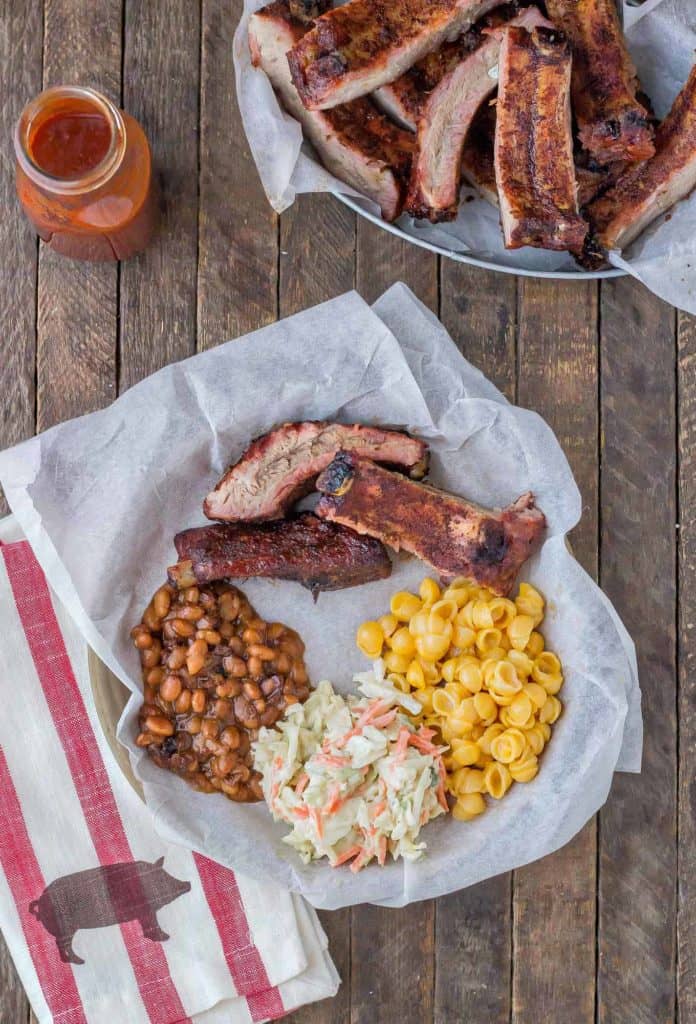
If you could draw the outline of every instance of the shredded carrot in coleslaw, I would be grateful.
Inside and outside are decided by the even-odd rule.
[[[254,746],[255,767],[262,773],[264,794],[274,817],[292,826],[284,841],[295,848],[305,862],[325,856],[333,867],[349,863],[351,871],[358,872],[373,860],[384,866],[389,852],[394,859],[418,860],[424,854],[426,844],[418,838],[422,826],[448,810],[444,787],[445,771],[441,756],[445,749],[433,744],[434,731],[421,726],[418,730],[404,711],[417,712],[415,699],[399,691],[386,680],[383,663],[376,662],[373,672],[356,676],[361,696],[341,697],[328,682],[322,682],[304,704],[292,705],[275,729],[262,729]]]

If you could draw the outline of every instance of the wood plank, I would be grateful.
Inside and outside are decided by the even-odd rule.
[[[351,999],[352,1021],[370,1021],[378,1008],[392,1020],[410,1024],[421,1024],[432,1019],[433,1011],[435,967],[435,901],[424,901],[399,910],[365,905],[352,908]],[[362,296],[370,303],[397,281],[404,281],[433,311],[438,312],[438,274],[437,257],[393,236],[363,219],[358,217],[357,230],[356,286]]]
[[[438,900],[436,922],[436,972],[434,1017],[436,1024],[451,1024],[460,1020],[478,1024],[508,1024],[510,1013],[511,940],[511,874],[507,873]],[[488,272],[444,259],[441,263],[441,319],[464,356],[485,373],[511,401],[516,399],[516,319],[517,285],[514,277]]]
[[[608,802],[600,813],[598,1021],[602,1024],[660,1024],[673,1021],[675,1009],[676,814],[675,559],[675,312],[631,279],[603,282],[601,310],[601,408],[603,441],[601,485],[601,582],[637,644],[642,687],[645,734],[642,775],[616,775]]]
[[[356,273],[356,287],[365,300],[372,303],[389,287],[399,281],[407,284],[417,296],[436,313],[438,312],[438,281],[437,256],[392,235],[363,218],[358,218],[357,226]]]
[[[284,317],[321,302],[326,301],[354,287],[355,257],[355,214],[329,194],[299,195],[296,202],[280,217],[279,309],[279,316]]]
[[[16,197],[14,167],[9,148],[0,166],[0,204],[7,214],[0,220],[0,250],[3,254],[3,270],[0,276],[0,335],[2,350],[0,361],[0,450],[33,435],[35,426],[35,399],[34,374],[36,339],[36,298],[37,242],[35,234],[24,217]],[[42,88],[42,8],[30,0],[16,3],[10,0],[0,2],[0,67],[2,71],[2,100],[0,104],[0,134],[8,147],[23,106]],[[0,517],[9,511],[0,487]],[[0,954],[0,970],[5,968]]]
[[[680,314],[678,319],[679,471],[679,673],[678,858],[678,915],[677,920],[679,1021],[684,1024],[696,1019],[696,781],[696,650],[694,643],[696,628],[696,317]]]
[[[519,309],[518,403],[538,411],[552,427],[568,458],[583,499],[583,517],[570,537],[576,557],[590,574],[597,577],[598,561],[598,290],[595,282],[571,283],[524,279],[520,282]],[[571,1021],[575,1024],[593,1024],[595,1003],[596,825],[594,819],[564,848],[549,857],[513,872],[513,1021],[517,1024],[529,1024],[541,1020]]]
[[[65,419],[106,405],[115,395],[114,373],[117,327],[117,268],[115,264],[90,264],[64,259],[42,245],[39,263],[37,356],[38,404],[37,415],[39,430]],[[45,0],[44,86],[69,81],[88,82],[117,101],[120,93],[121,43],[121,0],[106,0],[98,6],[83,0]]]
[[[198,88],[200,53],[199,7],[184,0],[171,0],[166,4],[153,4],[145,0],[126,0],[123,65],[123,107],[141,122],[150,142],[161,193],[161,225],[147,251],[121,264],[120,291],[120,362],[119,385],[121,391],[168,363],[185,357],[195,352],[198,227]]]
[[[355,219],[353,213],[329,195],[305,195],[280,217],[279,306],[279,317],[285,317],[350,290],[354,285],[355,263]],[[329,948],[342,982],[336,997],[300,1009],[285,1019],[291,1024],[348,1024],[352,1019],[350,977],[351,949],[350,909],[320,913],[320,919],[329,939]],[[310,338],[308,344],[318,344]]]
[[[115,392],[115,360],[117,333],[117,264],[90,264],[65,259],[42,245],[39,262],[38,320],[37,344],[38,427],[42,430],[62,420],[102,407],[114,398]],[[120,92],[121,46],[121,0],[104,0],[98,6],[86,0],[45,0],[44,86],[70,81],[87,82],[118,102]]]
[[[276,319],[278,276],[278,219],[265,196],[244,134],[235,94],[232,55],[232,37],[243,7],[242,0],[202,0],[202,17],[200,139],[199,260],[198,277],[198,348],[202,349],[253,330]]]

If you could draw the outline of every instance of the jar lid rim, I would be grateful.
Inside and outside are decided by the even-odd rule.
[[[126,147],[125,126],[120,110],[105,96],[91,87],[71,85],[58,85],[44,90],[26,105],[17,122],[14,135],[15,152],[21,167],[34,182],[51,191],[66,193],[81,193],[93,190],[104,184],[121,163]],[[111,138],[108,150],[102,159],[86,173],[72,178],[52,175],[39,166],[32,157],[29,145],[31,127],[48,102],[62,98],[87,100],[104,115],[111,127]]]

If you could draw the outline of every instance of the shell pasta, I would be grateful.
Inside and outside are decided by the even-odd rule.
[[[559,657],[547,650],[539,629],[544,619],[545,598],[529,583],[521,583],[515,600],[501,598],[467,580],[459,578],[443,590],[432,578],[422,580],[418,595],[403,591],[392,596],[389,612],[376,621],[365,622],[357,629],[357,647],[370,659],[382,658],[390,681],[399,689],[414,696],[422,708],[416,718],[427,727],[435,728],[449,750],[443,760],[447,771],[447,789],[454,801],[453,816],[459,820],[471,820],[486,810],[486,798],[501,800],[515,782],[529,783],[539,771],[539,758],[563,709],[558,695],[564,679]]]

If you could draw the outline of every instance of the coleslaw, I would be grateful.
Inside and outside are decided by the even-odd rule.
[[[354,676],[362,697],[337,695],[329,681],[321,681],[304,704],[291,705],[274,729],[262,728],[253,747],[255,767],[262,775],[263,794],[274,818],[293,826],[283,840],[295,849],[305,863],[326,856],[333,867],[349,862],[352,871],[357,872],[374,859],[383,866],[388,856],[414,861],[422,857],[427,845],[418,839],[422,826],[449,810],[445,793],[445,771],[441,755],[446,748],[433,745],[434,731],[423,726],[416,727],[403,710],[416,714],[422,709],[414,698],[396,689],[385,678],[384,662],[376,661],[372,671]]]

